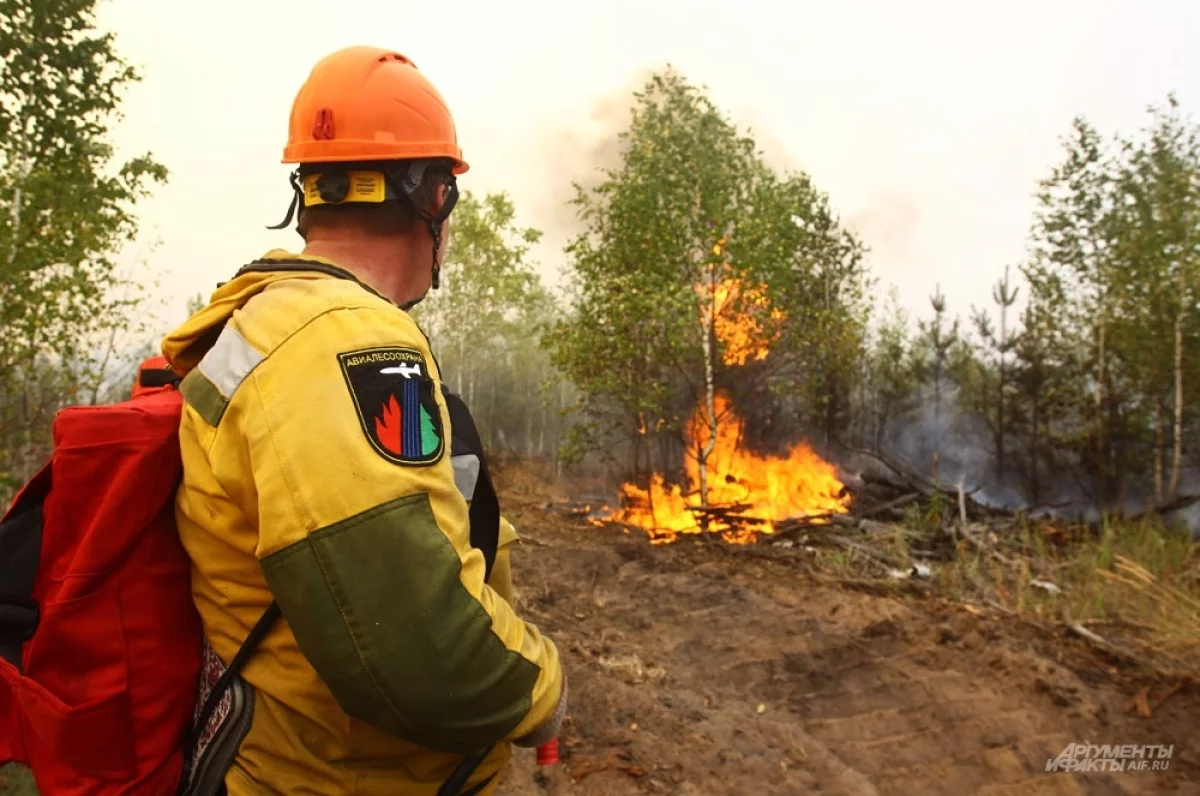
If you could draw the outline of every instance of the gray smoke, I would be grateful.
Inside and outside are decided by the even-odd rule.
[[[933,389],[925,387],[918,396],[918,410],[890,424],[883,445],[885,455],[916,474],[930,478],[934,455],[938,453],[937,480],[944,488],[952,488],[961,481],[966,491],[974,490],[973,499],[982,504],[1009,511],[1031,508],[1026,486],[1018,473],[1025,466],[1019,440],[1008,440],[1010,463],[1005,479],[999,479],[995,470],[994,441],[985,421],[974,414],[963,412],[959,406],[957,387],[943,387],[939,409],[935,408]],[[1092,521],[1098,519],[1100,513],[1095,501],[1080,484],[1072,482],[1065,474],[1042,472],[1039,508],[1035,513]],[[1152,478],[1142,477],[1128,480],[1123,510],[1129,515],[1145,511],[1153,492]],[[1180,521],[1200,539],[1200,503],[1165,516],[1166,521]],[[1200,476],[1189,472],[1181,481],[1179,495],[1196,494],[1200,489]]]
[[[536,149],[542,154],[543,166],[532,173],[544,175],[544,183],[528,206],[534,225],[545,233],[539,247],[543,259],[557,263],[563,260],[563,248],[584,229],[577,216],[575,183],[588,192],[606,180],[606,172],[618,168],[622,161],[623,149],[619,136],[628,129],[635,100],[634,93],[641,90],[652,75],[665,67],[644,66],[594,101],[585,116],[568,116],[542,133]]]

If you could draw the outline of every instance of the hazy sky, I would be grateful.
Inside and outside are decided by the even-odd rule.
[[[871,266],[883,283],[897,285],[904,305],[923,317],[935,282],[940,282],[954,312],[967,316],[970,302],[987,303],[992,282],[1024,253],[1035,184],[1060,157],[1059,141],[1076,113],[1088,116],[1105,132],[1134,131],[1145,123],[1144,109],[1174,89],[1185,109],[1200,113],[1200,1],[1146,0],[1139,2],[784,2],[652,0],[459,2],[260,0],[109,0],[99,22],[118,33],[118,47],[145,75],[129,93],[117,139],[122,156],[149,150],[172,171],[171,181],[141,208],[146,238],[161,242],[148,256],[181,316],[187,295],[204,292],[271,247],[300,248],[295,232],[264,229],[282,219],[291,196],[280,161],[292,99],[316,59],[343,46],[368,43],[404,52],[441,89],[457,119],[461,146],[472,169],[459,183],[474,192],[509,191],[522,221],[548,233],[537,255],[547,280],[556,278],[573,218],[563,206],[572,179],[586,180],[624,120],[630,91],[647,71],[670,64],[701,85],[738,124],[750,126],[775,166],[809,171],[847,223],[872,246]]]

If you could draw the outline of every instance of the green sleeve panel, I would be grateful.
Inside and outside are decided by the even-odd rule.
[[[504,644],[490,629],[493,619],[460,581],[461,558],[439,528],[427,493],[403,496],[319,530],[261,559],[265,575],[300,648],[346,713],[399,738],[440,751],[469,754],[505,738],[529,713],[539,667]]]

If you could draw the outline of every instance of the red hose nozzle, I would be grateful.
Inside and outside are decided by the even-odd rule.
[[[558,740],[554,739],[537,747],[536,752],[536,761],[539,766],[557,765],[559,763],[558,746]]]

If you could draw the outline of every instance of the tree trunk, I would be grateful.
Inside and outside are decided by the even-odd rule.
[[[698,452],[698,467],[700,484],[701,506],[708,507],[708,479],[707,464],[709,456],[715,448],[717,432],[717,420],[715,412],[715,379],[713,358],[715,346],[713,337],[715,324],[715,298],[710,291],[709,302],[703,317],[702,342],[704,357],[706,422],[708,430],[708,439]]]
[[[524,438],[521,444],[521,449],[525,456],[532,456],[534,452],[533,433],[533,419],[534,413],[531,411],[525,411],[525,421]]]
[[[465,336],[460,336],[458,351],[458,360],[456,364],[456,391],[459,396],[463,396],[463,372],[465,368],[465,350]]]
[[[935,398],[934,403],[934,450],[931,463],[931,474],[932,480],[936,484],[938,476],[938,468],[941,450],[942,434],[940,414],[941,402],[940,380],[941,376],[941,364],[939,360],[935,366],[934,385]]]
[[[548,425],[549,413],[549,396],[546,396],[546,400],[543,401],[541,409],[541,421],[538,430],[537,453],[540,457],[545,455],[545,446],[546,426]]]
[[[1040,430],[1041,426],[1040,405],[1040,389],[1035,389],[1033,394],[1032,411],[1032,430],[1029,449],[1031,476],[1031,497],[1034,504],[1040,503],[1040,486],[1038,462],[1040,445]]]
[[[1098,332],[1098,376],[1095,403],[1097,496],[1102,512],[1108,513],[1108,467],[1107,444],[1105,430],[1104,408],[1106,399],[1106,324],[1102,309]]]
[[[559,398],[557,407],[559,420],[556,423],[556,432],[553,446],[556,466],[555,469],[556,480],[561,477],[562,471],[562,465],[561,448],[566,424],[562,419],[562,412],[566,405],[566,401],[567,383],[565,378],[559,380]]]
[[[826,410],[824,435],[826,451],[830,449],[834,439],[837,435],[837,420],[841,409],[839,400],[837,375],[833,368],[827,364],[826,369],[825,387],[826,391]]]
[[[655,527],[657,527],[657,518],[654,497],[653,483],[655,474],[654,471],[652,457],[652,447],[646,434],[648,430],[643,419],[641,427],[642,433],[640,438],[642,446],[645,449],[647,481],[647,501],[651,516],[654,520]]]
[[[1151,503],[1151,508],[1161,505],[1165,501],[1164,488],[1163,466],[1165,442],[1164,424],[1165,420],[1165,409],[1163,400],[1160,396],[1155,403],[1154,423],[1155,429],[1154,468],[1154,486],[1153,499]]]
[[[487,431],[486,435],[487,439],[487,447],[490,448],[494,446],[494,438],[496,423],[495,424],[496,408],[496,379],[492,377],[491,382]]]
[[[1181,306],[1175,321],[1175,351],[1174,368],[1175,384],[1172,465],[1170,482],[1167,488],[1166,500],[1172,500],[1176,495],[1180,480],[1182,453],[1183,409],[1183,320],[1186,307],[1184,294],[1181,290]]]
[[[1002,304],[1000,312],[1000,330],[998,358],[997,413],[996,445],[997,467],[997,476],[999,481],[1003,482],[1005,475],[1005,398],[1006,374],[1005,368],[1006,324],[1006,313],[1007,305]]]
[[[1126,504],[1128,457],[1115,455],[1114,451],[1122,452],[1128,449],[1130,436],[1128,418],[1121,414],[1117,405],[1111,399],[1108,422],[1108,457],[1110,461],[1110,489],[1111,501],[1114,511],[1123,511]],[[1117,444],[1112,443],[1116,440]]]
[[[631,440],[632,483],[639,488],[643,485],[640,477],[640,458],[639,454],[640,442],[640,435],[635,427]]]

